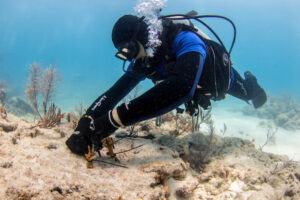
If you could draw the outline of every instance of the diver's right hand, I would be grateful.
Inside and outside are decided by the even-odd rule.
[[[91,145],[90,138],[90,137],[94,132],[95,129],[94,122],[93,118],[89,116],[85,115],[80,119],[76,128],[72,135],[70,136],[66,142],[66,144],[70,150],[74,153],[79,155],[83,155],[88,153],[88,145]]]

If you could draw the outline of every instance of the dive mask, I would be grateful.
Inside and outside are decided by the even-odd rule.
[[[118,58],[124,61],[131,61],[131,60],[136,58],[139,52],[140,48],[138,42],[135,40],[131,40],[129,41],[125,41],[118,45],[117,50],[118,48],[118,52],[114,55]]]
[[[136,38],[139,31],[141,27],[142,22],[145,17],[144,16],[138,19],[138,24],[130,40],[125,40],[127,41],[122,42],[118,45],[117,46],[118,52],[114,55],[118,58],[124,61],[130,61],[136,58],[140,50],[140,47],[138,43]]]

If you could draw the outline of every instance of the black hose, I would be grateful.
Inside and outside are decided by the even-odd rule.
[[[236,28],[234,23],[233,22],[233,21],[226,17],[218,15],[204,15],[192,16],[181,14],[174,14],[170,15],[167,15],[159,17],[161,18],[172,18],[172,19],[173,20],[191,19],[194,19],[202,24],[212,32],[215,37],[216,37],[219,42],[225,49],[227,51],[226,47],[225,46],[220,38],[211,27],[201,20],[198,18],[218,18],[223,19],[229,22],[232,26],[234,30],[234,34],[230,49],[229,50],[229,55],[232,51],[233,47],[235,43],[236,37]],[[171,17],[183,17],[181,18],[174,18]]]
[[[125,68],[126,60],[124,60],[122,68],[125,73],[129,71],[125,70]]]

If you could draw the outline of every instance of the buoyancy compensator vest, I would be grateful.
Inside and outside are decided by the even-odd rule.
[[[231,20],[227,18],[222,16],[212,15],[208,15],[196,16],[198,12],[192,11],[185,15],[180,14],[178,15],[174,15],[162,16],[162,17],[167,25],[165,26],[169,28],[168,35],[169,33],[169,45],[173,41],[179,32],[184,31],[191,31],[195,33],[203,40],[207,47],[207,54],[202,73],[201,77],[198,84],[192,101],[186,103],[186,107],[189,113],[193,114],[193,110],[198,109],[198,105],[205,109],[210,105],[210,99],[217,100],[223,99],[230,86],[231,71],[231,67],[232,63],[230,59],[230,54],[233,48],[235,42],[236,34],[236,29],[234,24]],[[229,52],[227,50],[222,41],[216,33],[204,22],[199,18],[208,18],[214,17],[224,19],[230,22],[233,27],[234,33],[232,43]],[[190,19],[194,19],[204,25],[217,39],[220,42],[218,43],[212,40],[204,33],[192,23]]]
[[[184,19],[180,20],[177,18],[176,20],[172,19],[164,19],[164,28],[168,30],[164,33],[167,33],[167,37],[163,35],[162,39],[166,39],[166,43],[162,42],[168,45],[168,47],[163,47],[168,50],[164,52],[171,58],[173,57],[170,52],[171,46],[176,36],[182,31],[191,31],[197,34],[204,42],[207,48],[207,54],[204,65],[201,77],[198,84],[193,98],[193,102],[188,104],[196,106],[199,105],[206,110],[210,103],[210,99],[219,100],[225,98],[225,95],[230,86],[231,68],[232,63],[230,59],[230,56],[222,42],[218,36],[217,37],[221,44],[218,43],[212,40],[204,33],[198,28],[188,19]]]
[[[173,42],[177,35],[182,31],[191,31],[197,34],[204,42],[207,48],[207,53],[201,77],[197,86],[193,99],[193,104],[199,105],[205,109],[210,105],[210,99],[217,100],[225,98],[225,95],[230,85],[230,76],[231,66],[230,53],[233,47],[235,40],[236,30],[232,21],[225,17],[221,16],[214,16],[210,15],[200,16],[183,15],[175,15],[161,16],[163,24],[163,31],[160,36],[162,43],[156,50],[154,57],[148,58],[144,61],[138,61],[133,69],[137,73],[143,74],[154,82],[162,80],[162,78],[157,71],[159,66],[163,63],[165,71],[171,71],[176,61],[176,57],[172,49]],[[202,17],[216,17],[228,20],[234,26],[234,37],[229,53],[223,43],[216,33],[205,23],[198,19]],[[204,33],[192,23],[190,19],[194,19],[204,24],[215,36],[218,39],[219,43],[212,40]]]

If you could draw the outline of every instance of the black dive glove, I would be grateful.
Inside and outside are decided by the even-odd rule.
[[[88,145],[91,145],[90,138],[93,133],[94,135],[95,128],[94,123],[94,119],[93,121],[92,117],[86,115],[82,117],[81,117],[75,130],[71,136],[70,136],[66,142],[66,144],[70,150],[74,153],[79,155],[83,155],[86,153],[88,153]]]
[[[94,120],[90,117],[85,116],[81,118],[75,131],[66,142],[67,145],[72,152],[79,155],[83,155],[88,153],[88,146],[90,146],[95,151],[99,151],[102,147],[102,145],[101,140],[106,137],[107,137],[117,130],[119,126],[114,120],[113,121],[112,115],[110,110],[108,113]]]
[[[260,106],[264,105],[267,100],[267,96],[266,93],[263,88],[261,88],[257,81],[256,77],[251,73],[251,72],[247,71],[244,73],[245,79],[245,86],[248,93],[248,97],[252,102],[254,107],[257,108],[262,107]]]

